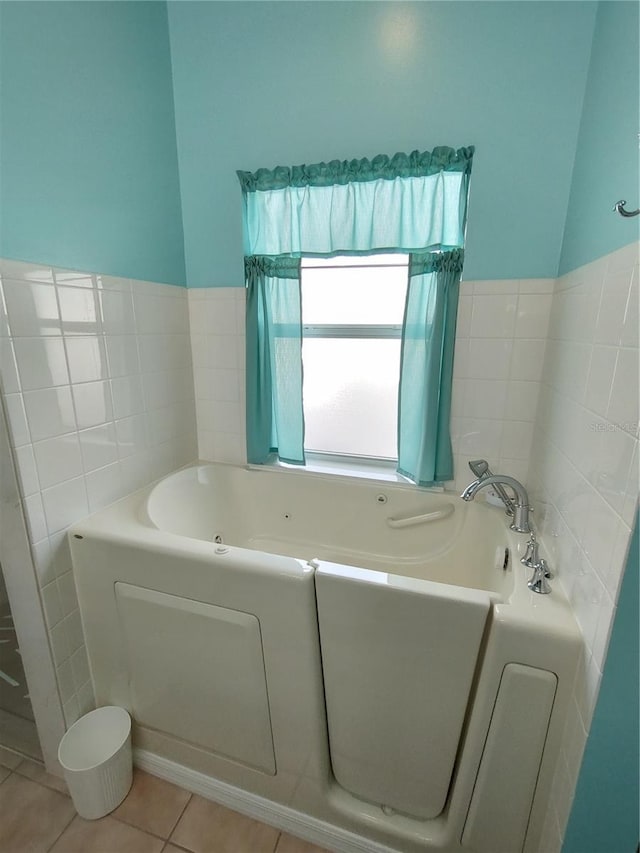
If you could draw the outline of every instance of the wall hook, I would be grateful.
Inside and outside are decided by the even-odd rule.
[[[633,211],[629,211],[625,209],[626,200],[619,200],[614,206],[613,210],[618,212],[622,216],[626,218],[634,217],[640,214],[640,208]]]

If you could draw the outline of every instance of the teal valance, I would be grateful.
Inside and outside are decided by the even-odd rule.
[[[254,172],[237,170],[243,192],[265,191],[285,188],[290,186],[299,187],[309,186],[322,187],[365,181],[413,177],[425,177],[443,171],[470,172],[474,150],[473,146],[457,149],[441,145],[430,152],[413,151],[409,154],[397,153],[392,157],[385,155],[378,155],[372,159],[335,160],[313,164],[304,164],[290,167],[278,166],[273,169],[261,168]]]
[[[464,245],[469,179],[473,154],[473,147],[457,149],[440,147],[431,151],[346,161],[334,161],[307,166],[281,167],[272,170],[260,169],[256,173],[238,172],[243,191],[244,256],[295,257],[306,255],[368,254],[378,252],[422,253],[448,251]]]

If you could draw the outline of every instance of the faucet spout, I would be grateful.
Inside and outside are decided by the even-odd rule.
[[[524,486],[514,478],[507,475],[493,475],[475,481],[468,485],[461,494],[461,498],[466,501],[471,501],[481,489],[491,485],[501,484],[509,486],[513,491],[516,497],[513,508],[514,512],[513,521],[510,526],[513,531],[524,533],[530,533],[529,514],[530,508],[528,495]]]

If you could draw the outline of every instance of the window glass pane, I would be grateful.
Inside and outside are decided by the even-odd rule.
[[[402,324],[407,286],[407,266],[397,267],[384,267],[329,269],[304,269],[302,276],[302,317],[304,325],[331,324],[373,324],[377,325],[386,324],[397,325]]]
[[[397,459],[396,430],[400,351],[400,341],[392,339],[354,339],[311,338],[303,340],[305,439],[305,450]]]

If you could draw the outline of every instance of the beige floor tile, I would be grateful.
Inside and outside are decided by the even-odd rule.
[[[174,845],[169,842],[167,842],[164,847],[162,853],[185,853],[185,848],[180,848]]]
[[[47,773],[44,767],[37,762],[29,759],[24,759],[16,768],[16,772],[34,781],[65,794],[68,794],[68,790],[64,780],[60,778]]]
[[[276,853],[330,853],[325,849],[313,844],[283,832],[282,832],[276,848]]]
[[[12,853],[43,853],[48,850],[72,819],[75,812],[69,797],[38,784],[13,772],[0,786],[0,850]]]
[[[165,842],[136,828],[125,824],[108,816],[95,821],[89,821],[76,816],[70,826],[65,830],[51,850],[51,853],[160,853]]]
[[[1,765],[0,766],[0,783],[4,781],[11,773],[11,770]]]
[[[171,837],[171,841],[196,853],[273,853],[279,833],[276,829],[244,816],[194,794]]]
[[[8,768],[11,770],[18,766],[23,759],[23,757],[1,746],[0,747],[0,765]]]
[[[170,783],[139,770],[135,770],[132,788],[125,800],[111,815],[116,818],[141,829],[167,839],[175,826],[191,795],[187,792]]]

